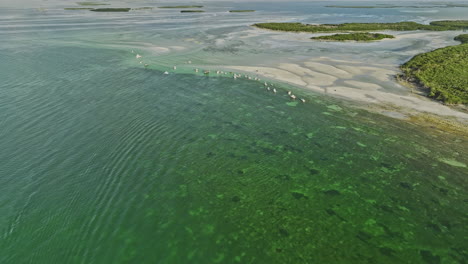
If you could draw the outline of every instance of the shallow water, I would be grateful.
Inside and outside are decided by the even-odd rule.
[[[262,83],[248,80],[188,74],[188,68],[165,76],[159,69],[197,54],[202,62],[206,53],[216,58],[231,52],[203,50],[173,52],[150,59],[163,61],[144,70],[135,60],[126,24],[117,18],[130,19],[124,14],[105,14],[99,17],[85,13],[69,17],[62,11],[46,15],[31,10],[9,9],[0,25],[10,27],[1,33],[9,37],[0,44],[0,234],[0,263],[391,263],[462,263],[467,260],[467,144],[465,135],[454,135],[435,129],[428,130],[408,123],[349,108],[345,103],[276,83],[278,94],[268,93]],[[178,15],[164,10],[174,18],[161,28],[152,30],[149,24],[132,24],[130,28],[140,28],[148,44],[166,42],[172,46],[184,36],[177,35],[175,28],[189,22],[179,21]],[[129,13],[135,23],[155,18],[146,13]],[[285,93],[290,90],[307,100],[306,104],[290,101]],[[221,32],[204,28],[206,39]]]

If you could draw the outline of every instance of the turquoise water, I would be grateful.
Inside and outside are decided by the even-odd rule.
[[[466,135],[451,134],[437,129],[426,128],[347,107],[344,102],[304,92],[297,88],[276,83],[277,95],[267,91],[261,82],[172,72],[167,76],[158,70],[165,62],[145,69],[136,62],[123,26],[109,29],[113,33],[100,36],[90,28],[70,30],[78,25],[69,21],[82,19],[81,14],[68,18],[59,11],[44,17],[30,10],[15,10],[3,14],[3,25],[10,25],[0,46],[0,263],[464,263],[467,259],[467,181],[468,147]],[[287,89],[308,100],[305,104],[288,100]],[[160,58],[170,63],[179,60],[180,54],[170,54]],[[164,31],[144,31],[157,42]],[[53,30],[54,20],[71,22]],[[35,34],[36,19],[47,25]],[[115,15],[105,14],[106,21],[117,23]],[[13,18],[24,22],[26,28],[16,27]],[[176,33],[167,33],[168,38],[177,40]],[[150,17],[132,18],[141,21]]]

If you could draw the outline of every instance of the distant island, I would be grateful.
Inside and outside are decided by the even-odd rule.
[[[366,33],[359,33],[339,34],[323,36],[314,37],[310,38],[314,40],[337,41],[360,41],[364,42],[380,40],[390,38],[394,38],[394,36],[385,34],[364,32]]]
[[[173,8],[177,9],[186,8],[203,8],[203,6],[201,5],[182,5],[178,6],[161,6],[157,8]]]
[[[317,25],[297,23],[258,23],[253,25],[253,26],[264,29],[293,32],[309,32],[313,33],[326,32],[342,32],[365,31],[380,31],[384,30],[403,31],[425,30],[440,31],[455,30],[468,28],[468,20],[455,20],[451,21],[434,21],[427,25],[414,22],[379,23],[355,23],[333,24],[321,24]]]
[[[136,8],[132,8],[132,10],[151,10],[154,8],[152,7],[140,7]]]
[[[97,9],[92,9],[89,11],[98,12],[128,12],[132,9],[130,8],[95,8]]]
[[[468,4],[461,4],[447,3],[449,4],[433,5],[411,5],[407,6],[401,5],[382,5],[362,6],[357,6],[337,5],[328,5],[324,7],[333,8],[355,8],[359,9],[374,8],[443,8],[464,7],[468,7]]]
[[[468,104],[468,34],[463,34],[454,38],[462,43],[460,45],[441,48],[430,52],[417,55],[400,67],[403,72],[398,78],[429,91],[428,96],[437,100],[443,101],[448,104]]]
[[[240,12],[255,12],[255,10],[230,10],[229,12],[233,13]]]
[[[204,12],[206,11],[200,10],[182,10],[179,12],[184,13],[199,13]]]

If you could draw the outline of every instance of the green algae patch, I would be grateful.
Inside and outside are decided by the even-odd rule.
[[[443,158],[439,158],[439,162],[440,161],[446,164],[456,167],[466,168],[467,166],[466,164],[452,159]]]
[[[314,133],[312,132],[307,134],[306,133],[306,137],[310,139],[312,139],[314,137]]]
[[[298,104],[298,102],[294,102],[296,101],[292,102],[288,102],[285,104],[292,107],[296,107]]]

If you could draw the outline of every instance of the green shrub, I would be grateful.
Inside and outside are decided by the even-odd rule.
[[[407,80],[429,89],[429,96],[435,99],[451,104],[468,104],[468,44],[463,44],[456,46],[452,46],[438,49],[430,52],[417,55],[401,66],[401,68]]]

